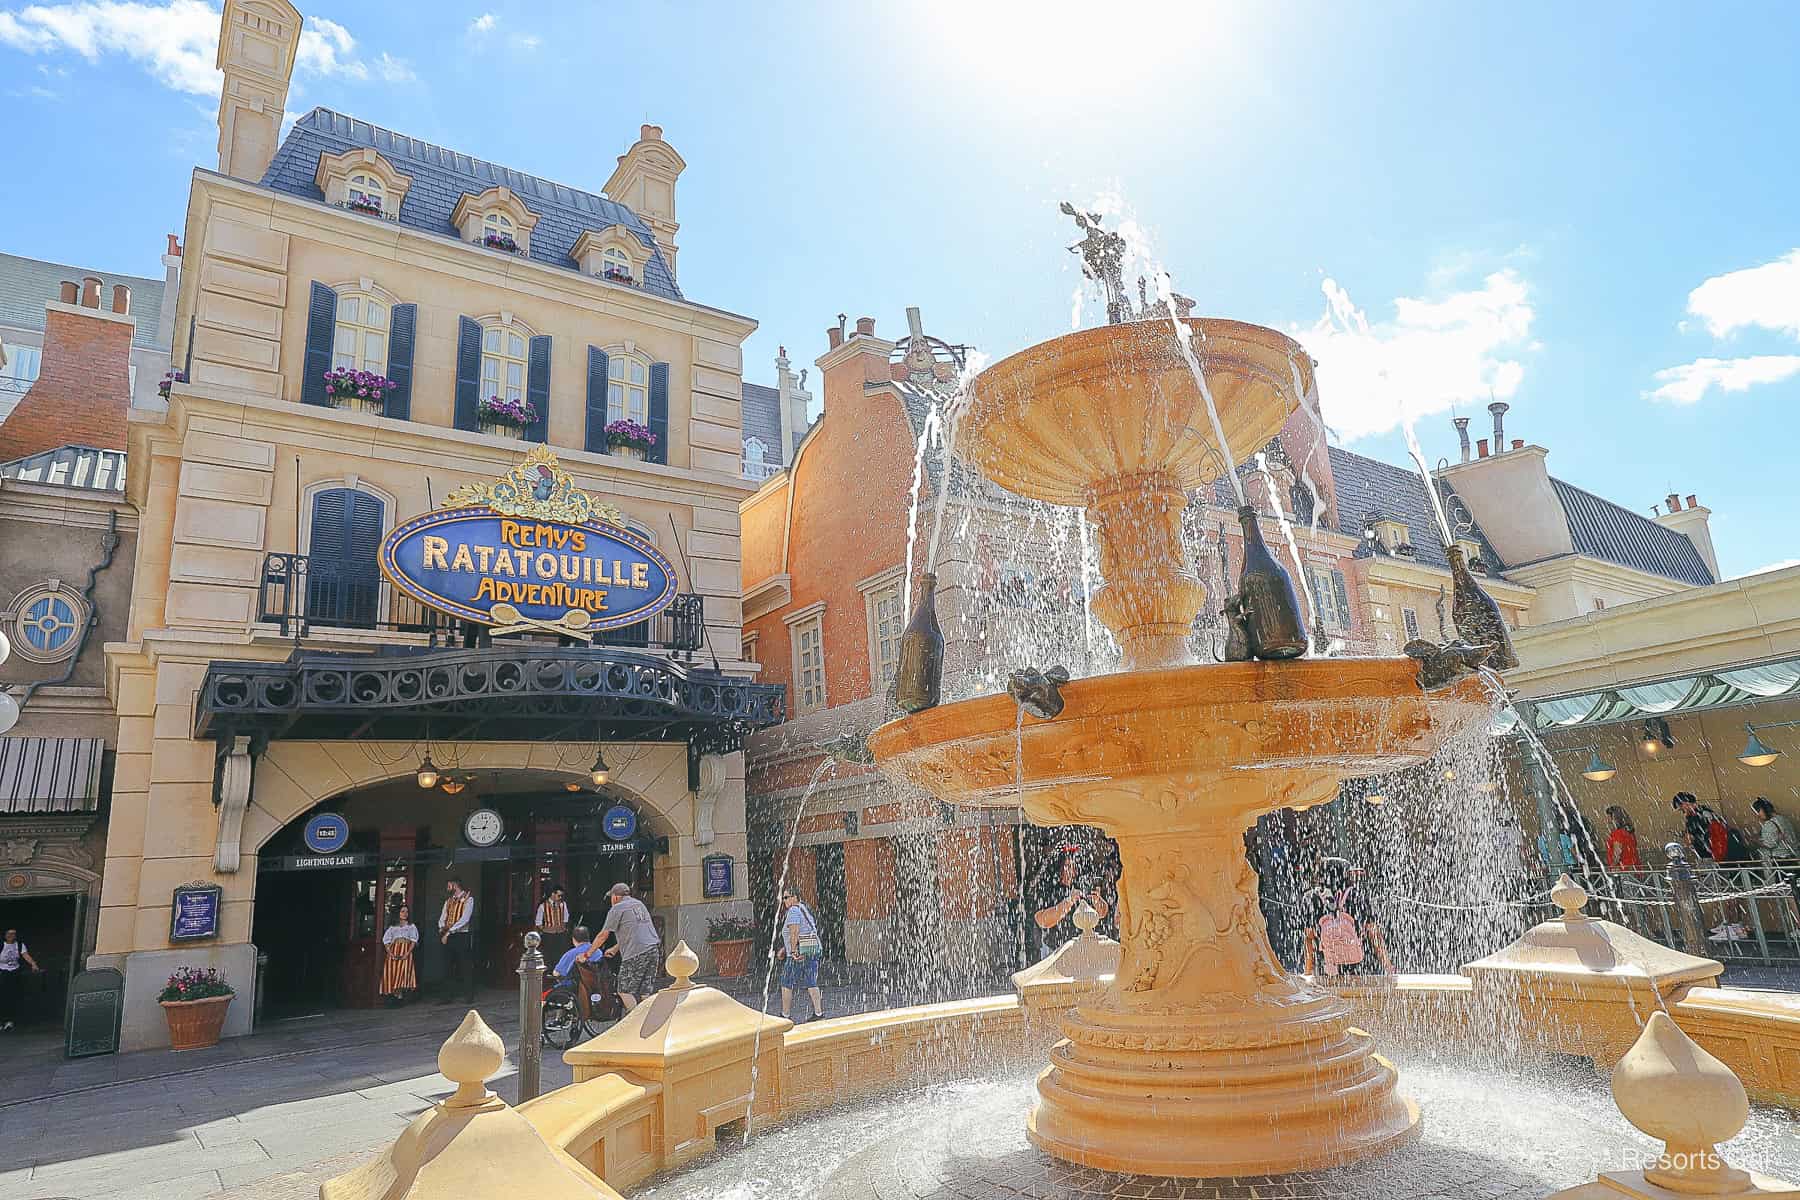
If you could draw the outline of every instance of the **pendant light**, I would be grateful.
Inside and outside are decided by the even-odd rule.
[[[604,787],[610,780],[610,768],[604,758],[602,748],[596,747],[596,758],[589,772],[589,778],[593,786],[597,788]]]
[[[427,753],[421,762],[416,773],[416,783],[422,789],[431,789],[438,785],[440,778],[439,770],[432,761]]]
[[[1378,807],[1386,803],[1387,798],[1381,791],[1376,791],[1368,794],[1365,798],[1366,802],[1372,806]]]
[[[1604,782],[1613,778],[1616,773],[1616,768],[1602,759],[1595,748],[1590,751],[1590,760],[1587,766],[1581,773],[1584,778],[1593,782]]]
[[[440,787],[446,794],[453,795],[458,794],[466,788],[466,782],[451,776],[445,776],[441,781]]]
[[[1748,766],[1760,767],[1770,765],[1779,757],[1781,752],[1768,746],[1759,739],[1753,726],[1746,724],[1747,741],[1744,749],[1737,757],[1740,762]]]

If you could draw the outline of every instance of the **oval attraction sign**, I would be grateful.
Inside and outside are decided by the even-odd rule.
[[[450,507],[431,511],[395,527],[381,543],[380,569],[397,589],[429,606],[455,616],[493,626],[496,634],[540,629],[584,639],[597,632],[642,622],[668,606],[675,598],[676,578],[671,563],[647,540],[615,523],[623,519],[615,508],[597,503],[578,489],[547,448],[539,446],[516,469],[495,483],[459,489],[448,496]]]

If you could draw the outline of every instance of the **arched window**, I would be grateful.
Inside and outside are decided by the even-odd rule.
[[[385,506],[379,496],[345,487],[334,487],[313,493],[307,562],[306,617],[310,625],[370,628],[378,620],[381,583],[377,555],[383,532]]]
[[[603,277],[619,276],[628,280],[632,278],[634,264],[624,250],[616,246],[609,246],[601,251],[601,264]]]
[[[333,368],[368,371],[386,375],[388,364],[389,308],[384,301],[365,293],[345,292],[338,295],[332,362]]]
[[[497,396],[511,400],[525,399],[527,376],[527,336],[507,325],[497,324],[485,327],[483,331],[481,370],[481,397]]]
[[[482,230],[485,235],[491,234],[512,238],[517,234],[514,223],[509,216],[501,212],[492,211],[484,215],[482,222]]]
[[[608,422],[624,419],[647,425],[649,418],[648,389],[648,365],[643,361],[620,351],[609,356]]]
[[[358,203],[371,204],[378,210],[383,209],[385,202],[385,185],[378,177],[368,172],[355,172],[348,177],[346,199],[352,204]]]

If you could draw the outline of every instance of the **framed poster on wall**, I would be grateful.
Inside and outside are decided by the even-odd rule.
[[[221,886],[195,882],[175,888],[173,894],[169,940],[176,943],[209,940],[219,936],[222,892]]]

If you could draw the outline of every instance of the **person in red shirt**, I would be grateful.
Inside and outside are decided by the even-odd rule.
[[[1632,823],[1628,815],[1620,805],[1608,806],[1607,812],[1614,826],[1605,844],[1609,869],[1637,869],[1641,866],[1638,839]]]

